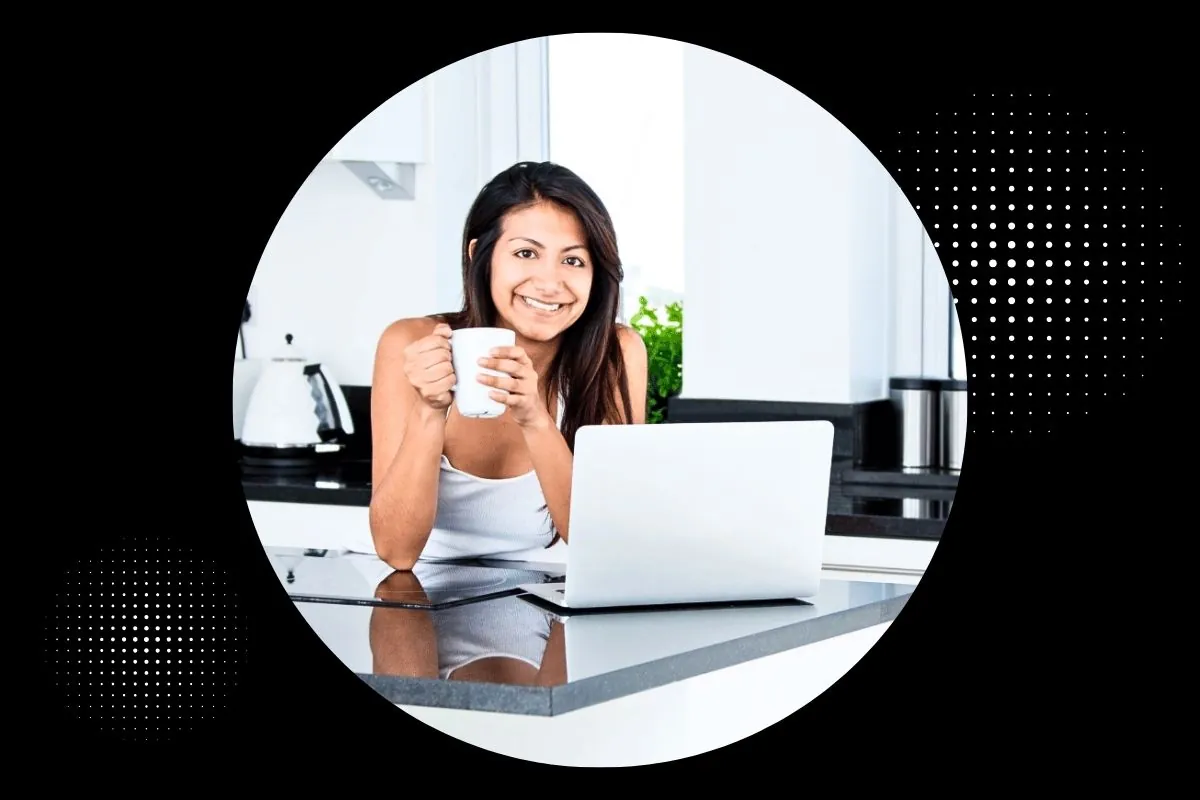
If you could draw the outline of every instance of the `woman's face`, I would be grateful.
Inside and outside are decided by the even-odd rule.
[[[583,227],[573,212],[551,203],[540,203],[507,215],[493,251],[491,266],[491,294],[503,326],[510,327],[528,341],[551,342],[580,318],[586,308],[593,280],[593,267]]]

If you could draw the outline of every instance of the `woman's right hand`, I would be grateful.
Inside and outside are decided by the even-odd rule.
[[[417,391],[422,401],[433,409],[442,410],[448,408],[453,398],[451,391],[457,380],[452,366],[450,341],[451,329],[447,324],[438,324],[432,333],[410,344],[405,351],[405,373],[410,383]]]

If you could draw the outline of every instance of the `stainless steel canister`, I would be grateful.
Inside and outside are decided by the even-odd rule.
[[[963,380],[946,380],[941,382],[940,405],[941,416],[940,429],[941,451],[940,460],[943,467],[956,471],[961,470],[968,422],[968,403],[967,382]]]
[[[937,379],[921,377],[894,377],[889,380],[889,394],[896,413],[899,440],[898,445],[901,467],[905,469],[922,469],[937,468],[940,464],[940,391],[942,382]]]

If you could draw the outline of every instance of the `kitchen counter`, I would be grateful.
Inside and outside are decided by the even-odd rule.
[[[391,702],[401,706],[491,712],[538,717],[556,717],[881,625],[897,617],[914,588],[910,585],[824,580],[818,595],[803,602],[565,614],[528,598],[517,585],[559,578],[561,566],[511,563],[419,564],[412,573],[394,572],[373,556],[266,549],[278,577],[316,633],[357,676]]]
[[[851,469],[848,463],[835,463],[830,491],[826,533],[839,536],[939,540],[952,506],[958,477],[951,473],[908,473],[896,471]],[[272,502],[367,507],[371,494],[370,462],[364,459],[343,459],[330,462],[319,469],[310,471],[254,468],[239,464],[246,499]]]

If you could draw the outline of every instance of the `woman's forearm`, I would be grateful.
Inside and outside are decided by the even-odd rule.
[[[573,456],[564,438],[551,418],[544,422],[524,429],[524,435],[534,469],[547,504],[551,519],[559,535],[564,542],[568,541],[569,517],[573,462]]]
[[[374,672],[378,674],[428,678],[438,678],[436,630],[429,611],[378,607],[372,609],[369,622],[369,642]],[[428,598],[418,579],[412,572],[393,572],[376,588],[375,597],[383,601],[400,593],[413,597],[416,602],[427,602]]]
[[[419,403],[410,410],[400,446],[379,485],[373,488],[369,517],[373,541],[379,557],[395,569],[410,570],[423,550],[436,518],[440,461],[443,450],[445,429],[445,413]]]

